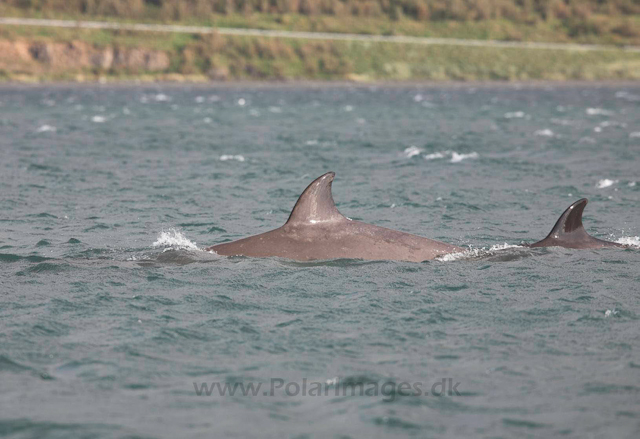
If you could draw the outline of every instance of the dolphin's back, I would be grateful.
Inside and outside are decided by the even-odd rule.
[[[301,225],[294,227],[286,225],[268,232],[228,243],[220,244],[209,248],[218,254],[228,256],[271,257],[280,257],[304,261],[341,258],[375,260],[400,260],[417,262],[433,259],[438,256],[464,250],[458,247],[411,234],[346,219],[344,222],[319,225]]]
[[[444,254],[461,251],[461,248],[415,235],[351,220],[340,213],[334,203],[331,191],[331,185],[335,174],[331,172],[318,178],[307,187],[298,200],[287,222],[280,228],[261,234],[228,243],[218,244],[208,249],[225,256],[280,257],[304,261],[311,260],[345,258],[375,260],[401,260],[418,262],[431,259]]]

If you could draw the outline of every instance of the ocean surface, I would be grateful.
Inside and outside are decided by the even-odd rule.
[[[0,86],[0,436],[14,438],[168,438],[253,437],[638,438],[640,431],[640,85],[451,85],[435,86],[263,85],[242,84],[222,86],[132,85]],[[317,176],[335,170],[333,193],[339,211],[352,218],[469,248],[464,253],[422,263],[349,260],[298,262],[279,259],[222,258],[203,248],[282,226],[301,191]],[[631,244],[631,248],[598,250],[530,249],[520,245],[545,238],[564,209],[582,196],[590,199],[583,223],[595,237]]]

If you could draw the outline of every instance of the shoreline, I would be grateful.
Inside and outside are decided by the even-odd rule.
[[[237,80],[200,82],[202,81],[153,81],[119,80],[102,82],[98,81],[46,81],[28,82],[8,80],[4,81],[0,80],[0,89],[16,88],[73,87],[137,88],[141,87],[146,88],[158,87],[169,88],[181,88],[185,87],[203,89],[282,88],[375,88],[379,87],[392,88],[410,88],[414,87],[429,88],[501,88],[524,89],[537,89],[554,87],[559,88],[576,88],[590,86],[601,88],[630,87],[640,87],[640,80],[574,80],[562,81],[542,80],[520,81],[457,81],[453,80],[433,81],[376,81],[366,82],[339,80],[291,80],[281,81]]]

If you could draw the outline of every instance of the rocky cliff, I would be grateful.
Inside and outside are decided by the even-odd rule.
[[[7,41],[0,40],[0,71],[6,75],[17,74],[54,74],[59,73],[69,74],[90,71],[94,73],[106,73],[115,70],[128,73],[159,72],[166,71],[170,65],[170,58],[168,54],[162,51],[136,48],[112,47],[98,47],[81,41],[63,42],[53,42]]]

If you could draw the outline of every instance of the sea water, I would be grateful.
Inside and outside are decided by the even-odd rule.
[[[378,86],[237,84],[222,86],[133,85],[1,86],[0,93],[0,432],[3,437],[142,437],[146,438],[303,437],[637,437],[640,423],[640,222],[640,86],[627,84]],[[462,246],[466,252],[423,263],[347,260],[300,262],[278,259],[225,258],[203,250],[209,246],[282,226],[301,191],[318,175],[335,170],[334,196],[338,209],[348,217]],[[593,236],[631,245],[628,249],[574,250],[559,248],[528,249],[522,245],[544,238],[565,208],[582,196],[590,199],[583,222]]]

